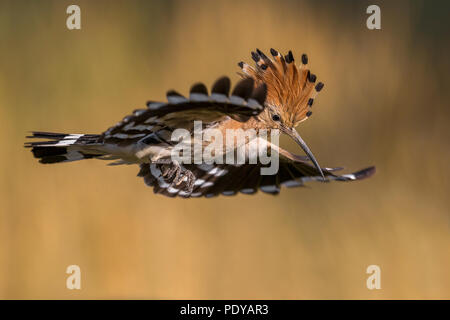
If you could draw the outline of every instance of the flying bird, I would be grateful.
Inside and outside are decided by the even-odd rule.
[[[101,134],[66,134],[34,131],[28,138],[46,140],[25,143],[40,162],[46,164],[92,159],[113,160],[110,165],[137,164],[141,167],[138,176],[157,193],[171,197],[211,197],[219,195],[254,194],[259,190],[271,194],[279,194],[281,186],[290,187],[302,186],[307,181],[355,181],[371,176],[375,171],[375,167],[369,167],[354,173],[339,175],[334,173],[342,168],[322,168],[295,128],[311,116],[316,96],[325,87],[308,68],[308,57],[304,53],[299,64],[295,63],[291,50],[284,56],[274,49],[270,50],[271,58],[257,48],[252,54],[254,66],[239,61],[241,79],[234,87],[230,95],[231,83],[229,77],[221,77],[213,84],[210,95],[205,84],[197,83],[191,87],[189,96],[185,97],[173,90],[167,92],[167,102],[148,102],[146,109],[138,109]],[[223,156],[243,146],[249,148],[256,142],[265,141],[269,154],[278,156],[278,170],[273,175],[262,174],[261,169],[268,166],[260,162],[230,163],[215,162],[210,159],[185,163],[173,159],[172,154],[178,142],[172,135],[179,129],[184,129],[192,139],[191,144],[199,143],[205,148],[206,143],[195,135],[195,122],[201,123],[200,133],[206,133],[213,129],[224,133],[228,130],[251,130],[252,134],[246,137],[240,145],[234,142],[225,144],[217,156]],[[278,132],[289,136],[304,150],[305,156],[294,154],[259,136],[262,131],[269,133]],[[250,152],[246,151],[245,158],[250,161]]]

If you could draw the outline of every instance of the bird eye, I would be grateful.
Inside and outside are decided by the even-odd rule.
[[[274,114],[273,116],[272,114],[272,119],[275,121],[280,121],[280,116],[276,114]]]

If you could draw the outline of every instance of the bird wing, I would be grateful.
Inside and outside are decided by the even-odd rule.
[[[280,153],[279,162],[279,168],[276,174],[270,175],[261,175],[261,169],[266,166],[260,163],[256,164],[229,165],[227,164],[201,164],[197,165],[193,164],[184,165],[184,167],[192,172],[196,178],[193,191],[189,195],[185,190],[185,181],[177,186],[170,186],[170,181],[165,181],[160,170],[156,164],[141,164],[141,169],[138,175],[144,178],[145,183],[150,186],[154,187],[154,192],[171,197],[179,196],[187,198],[192,197],[212,197],[220,194],[230,196],[238,193],[249,194],[253,194],[260,190],[263,192],[276,195],[280,192],[281,186],[289,187],[298,187],[303,186],[306,181],[319,181],[324,182],[318,170],[301,156],[293,155],[289,153],[284,155]],[[337,175],[332,173],[342,168],[321,168],[327,180],[346,181],[352,181],[364,179],[372,175],[375,171],[375,167],[369,167],[362,170],[349,174]]]
[[[127,116],[121,121],[106,131],[102,135],[103,142],[120,143],[125,141],[130,144],[153,132],[164,130],[172,133],[174,129],[181,128],[192,130],[195,121],[202,121],[202,124],[207,126],[228,117],[238,121],[243,122],[263,111],[268,88],[263,83],[256,87],[253,79],[244,79],[238,82],[230,96],[230,80],[226,76],[217,80],[212,87],[210,95],[205,85],[201,83],[193,85],[188,98],[172,90],[167,93],[168,102],[147,102],[148,109],[135,110],[132,115]]]

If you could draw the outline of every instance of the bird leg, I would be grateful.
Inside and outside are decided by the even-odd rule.
[[[181,167],[177,164],[171,164],[173,165],[164,167],[162,174],[165,177],[169,179],[170,179],[175,175],[174,179],[172,180],[176,180],[178,179],[180,175]]]
[[[194,185],[196,178],[194,174],[189,170],[181,166],[177,161],[169,159],[160,159],[152,163],[159,165],[162,175],[167,182],[171,181],[170,182],[169,188],[171,187],[180,185],[184,181],[186,181],[185,192],[192,193]]]
[[[194,185],[196,178],[194,174],[190,170],[183,168],[181,168],[181,170],[180,174],[175,177],[170,186],[174,185],[178,185],[177,186],[186,180],[186,184],[185,191],[190,194],[193,190]]]

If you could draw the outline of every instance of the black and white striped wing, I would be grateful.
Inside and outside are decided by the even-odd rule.
[[[129,144],[153,132],[164,130],[171,132],[178,128],[192,129],[195,121],[202,121],[203,125],[208,125],[228,117],[243,122],[263,111],[268,88],[263,84],[255,88],[253,79],[245,79],[238,82],[230,96],[230,78],[222,77],[215,82],[209,95],[205,84],[199,83],[192,86],[189,97],[185,97],[174,91],[168,91],[167,96],[168,102],[148,102],[148,108],[137,110],[103,133],[104,142],[119,142],[126,140]]]
[[[144,178],[145,183],[150,186],[154,187],[154,192],[171,197],[179,196],[182,197],[212,197],[220,195],[230,196],[238,193],[249,194],[253,194],[260,190],[263,192],[271,194],[278,194],[282,186],[289,187],[287,188],[303,186],[306,181],[322,181],[321,175],[315,167],[304,161],[293,161],[284,157],[280,156],[279,171],[274,175],[261,175],[261,169],[264,165],[258,164],[228,165],[224,164],[218,164],[208,165],[204,164],[196,165],[184,165],[186,169],[192,170],[196,178],[193,191],[190,195],[184,191],[186,186],[184,182],[177,186],[170,186],[170,181],[165,181],[156,165],[152,164],[141,164],[141,170],[138,175]],[[351,174],[335,175],[333,172],[339,169],[322,168],[324,174],[328,180],[345,181],[351,181],[360,180],[370,176],[375,172],[375,167],[370,167]]]

